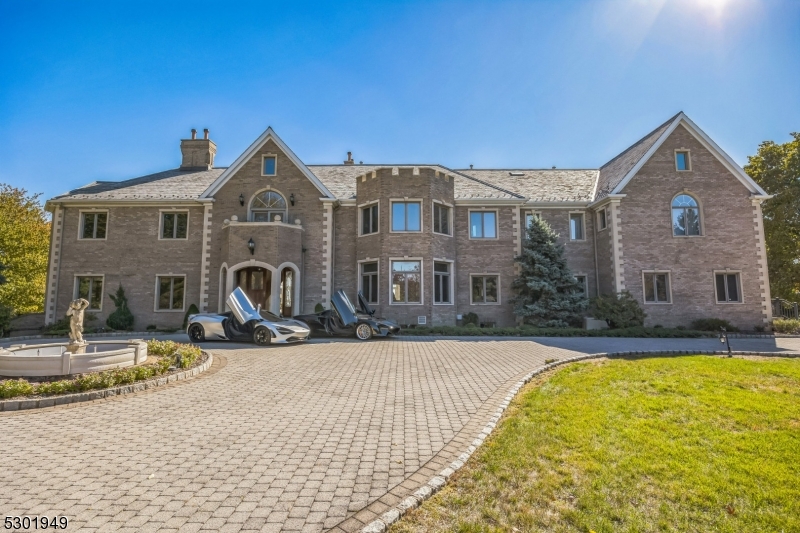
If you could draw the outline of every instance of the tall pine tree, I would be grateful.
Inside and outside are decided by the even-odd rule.
[[[511,300],[515,305],[514,313],[527,323],[541,327],[561,327],[576,326],[580,324],[583,311],[588,307],[588,301],[582,286],[574,277],[566,262],[563,246],[557,244],[557,236],[546,222],[537,217],[533,217],[527,232],[527,239],[523,242],[522,253],[514,259],[520,266],[520,274],[511,285],[518,295]]]

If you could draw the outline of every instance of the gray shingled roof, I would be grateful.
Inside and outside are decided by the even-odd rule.
[[[306,165],[311,171],[338,199],[356,199],[356,180],[358,176],[383,168],[400,167],[406,168],[415,166],[429,168],[454,176],[454,190],[455,198],[504,198],[508,199],[520,197],[512,192],[466,175],[462,175],[458,172],[439,165],[424,164],[414,165],[405,164],[399,165],[386,164],[382,165]]]
[[[585,201],[591,201],[595,183],[598,173],[596,169],[465,169],[458,172],[483,181],[517,194],[530,200],[546,202]]]
[[[680,113],[678,113],[601,167],[595,199],[603,198],[616,188],[626,175],[642,158],[645,154],[655,143],[662,134],[668,129],[670,125]]]
[[[53,198],[53,200],[155,200],[165,199],[186,200],[196,199],[221,175],[225,167],[202,171],[184,171],[176,169],[118,182],[100,181],[92,183]]]

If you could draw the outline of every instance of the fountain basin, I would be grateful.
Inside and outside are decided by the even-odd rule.
[[[73,354],[66,348],[75,349],[66,343],[59,343],[35,345],[13,345],[7,349],[0,348],[0,376],[15,377],[43,377],[87,373],[134,366],[143,363],[147,358],[147,343],[141,339],[133,340],[90,342],[80,348]]]

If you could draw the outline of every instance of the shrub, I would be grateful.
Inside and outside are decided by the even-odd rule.
[[[185,344],[179,347],[176,352],[176,363],[179,363],[180,368],[187,368],[194,364],[197,359],[201,354],[201,349],[196,346]]]
[[[603,295],[592,300],[592,311],[595,318],[606,321],[610,328],[614,329],[634,327],[639,327],[643,326],[646,315],[638,303],[627,290],[615,295]]]
[[[10,325],[12,317],[12,308],[0,304],[0,337],[7,336],[10,332]]]
[[[315,305],[314,312],[316,313],[320,313],[324,311],[325,309],[322,303],[318,303]]]
[[[131,330],[134,323],[134,318],[128,306],[127,299],[124,290],[120,285],[116,292],[116,296],[109,294],[117,309],[107,318],[106,323],[109,327],[115,330]]]
[[[48,325],[44,326],[43,331],[44,334],[54,335],[58,335],[68,333],[70,330],[70,322],[69,317],[65,317],[60,320]]]
[[[148,355],[163,356],[172,356],[177,350],[179,346],[177,342],[170,340],[160,340],[152,339],[147,342]]]
[[[730,332],[737,332],[739,329],[731,325],[727,320],[715,318],[708,318],[704,319],[699,319],[692,322],[691,328],[700,331],[711,331],[718,332],[723,327]]]
[[[34,389],[30,383],[23,379],[18,379],[16,380],[8,380],[0,382],[0,398],[3,399],[32,394]]]
[[[153,324],[146,326],[146,330],[149,331],[153,331],[157,330],[157,326]]]
[[[463,326],[467,326],[471,324],[477,327],[479,323],[479,318],[477,314],[473,312],[470,312],[463,315],[462,322]]]
[[[188,325],[188,320],[190,315],[196,314],[200,313],[198,308],[195,304],[191,304],[185,314],[184,319],[182,326],[183,331],[184,329],[185,331]]]
[[[800,320],[796,319],[788,319],[780,318],[773,320],[773,327],[776,332],[786,334],[795,334],[800,333]]]

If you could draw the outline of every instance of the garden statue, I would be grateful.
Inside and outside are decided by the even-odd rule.
[[[70,317],[70,332],[69,336],[71,345],[87,345],[82,336],[84,315],[84,310],[89,307],[89,303],[86,299],[80,298],[70,302],[66,315]]]

